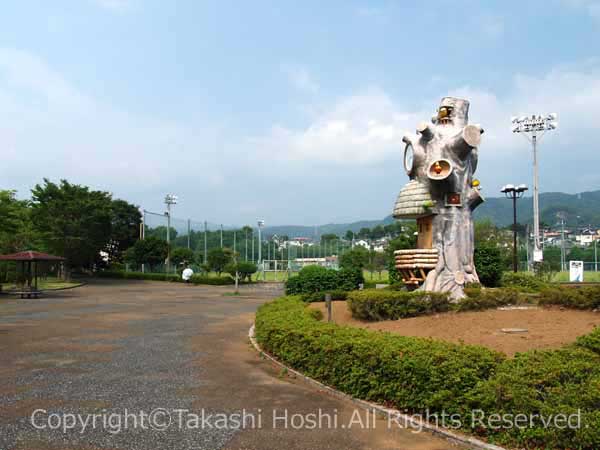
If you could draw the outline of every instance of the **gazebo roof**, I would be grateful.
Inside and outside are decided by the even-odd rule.
[[[65,258],[57,256],[51,255],[45,253],[33,251],[24,251],[16,253],[7,255],[0,255],[0,260],[7,261],[63,261]]]

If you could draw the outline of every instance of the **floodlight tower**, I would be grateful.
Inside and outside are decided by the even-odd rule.
[[[511,119],[512,125],[511,129],[513,133],[521,133],[532,143],[534,172],[533,189],[534,229],[534,262],[540,262],[544,259],[540,244],[539,209],[539,193],[537,151],[538,136],[540,140],[547,131],[556,129],[557,125],[557,113],[551,113],[544,115],[541,114],[528,116],[514,117]]]
[[[167,231],[166,235],[167,241],[167,248],[168,250],[167,255],[167,259],[166,264],[168,273],[170,270],[170,234],[171,212],[171,206],[177,204],[178,197],[173,194],[167,194],[164,201],[167,206],[167,211],[164,213],[167,217]]]
[[[511,199],[513,203],[513,272],[517,273],[518,269],[517,246],[517,216],[516,199],[521,198],[528,189],[526,185],[522,184],[515,186],[511,184],[506,184],[500,191],[505,194],[506,198]]]

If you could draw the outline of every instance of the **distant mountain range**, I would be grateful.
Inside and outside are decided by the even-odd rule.
[[[556,216],[558,212],[566,212],[566,227],[585,226],[589,225],[600,228],[600,190],[573,194],[549,192],[540,194],[540,210],[542,223],[552,226],[556,225],[558,221]],[[323,234],[332,233],[342,236],[349,230],[357,232],[362,228],[372,228],[378,225],[393,223],[391,215],[379,220],[363,220],[350,223],[333,224],[327,224],[316,226],[303,226],[293,225],[273,226],[265,228],[265,235],[269,236],[274,234],[292,237],[318,237]],[[513,219],[512,201],[503,197],[490,197],[475,210],[475,220],[489,219],[498,226],[506,226],[511,224]],[[533,217],[533,203],[531,195],[517,200],[517,219],[519,223],[532,223]]]

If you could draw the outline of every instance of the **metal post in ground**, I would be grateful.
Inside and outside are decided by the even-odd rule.
[[[325,299],[327,310],[328,322],[331,322],[332,320],[332,298],[331,294],[325,294]]]

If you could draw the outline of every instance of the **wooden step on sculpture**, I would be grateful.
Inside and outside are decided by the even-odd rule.
[[[395,265],[398,271],[401,273],[403,282],[408,285],[416,287],[424,282],[429,271],[436,268],[439,257],[437,249],[408,249],[406,250],[398,250],[394,252],[395,258]]]

